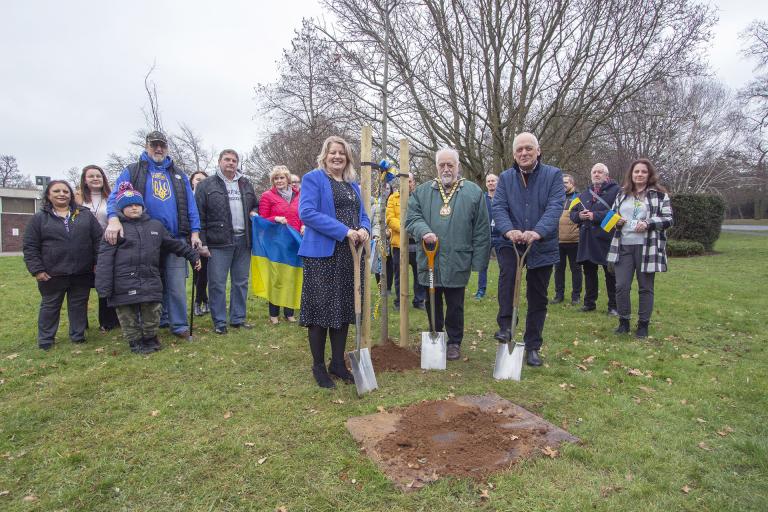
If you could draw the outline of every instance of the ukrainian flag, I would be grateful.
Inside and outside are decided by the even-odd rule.
[[[601,227],[607,232],[610,232],[615,226],[617,222],[621,219],[620,215],[613,210],[609,210],[601,223]]]
[[[570,204],[568,210],[571,210],[576,206],[580,204],[582,204],[582,208],[583,206],[583,205],[578,196],[574,198]]]
[[[298,254],[299,247],[302,239],[298,232],[287,225],[274,223],[259,217],[252,217],[252,226],[251,288],[254,295],[261,297],[278,306],[299,309],[303,279],[303,266],[302,261]]]

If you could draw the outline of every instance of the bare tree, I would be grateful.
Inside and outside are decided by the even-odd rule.
[[[698,52],[715,20],[711,8],[682,0],[655,0],[637,3],[608,0],[508,0],[423,0],[398,3],[387,20],[386,0],[326,0],[322,2],[338,21],[334,28],[317,28],[337,44],[345,79],[341,85],[354,84],[358,88],[336,95],[355,99],[345,106],[361,120],[376,113],[386,26],[390,27],[389,55],[393,78],[385,85],[389,93],[389,120],[394,132],[415,142],[414,154],[428,154],[446,143],[459,149],[465,174],[478,181],[489,171],[499,172],[512,164],[512,140],[517,133],[527,130],[537,133],[548,161],[567,167],[585,158],[598,128],[610,120],[624,103],[659,80],[691,75],[701,70]]]
[[[15,156],[11,155],[0,155],[0,187],[17,188],[28,188],[32,187],[32,183],[29,177],[19,170],[17,161]]]
[[[754,205],[754,216],[759,219],[764,217],[768,212],[768,150],[768,21],[754,21],[741,36],[746,45],[743,51],[744,55],[755,59],[757,63],[755,69],[755,76],[739,94],[744,102],[744,110],[750,134],[743,148],[742,155],[750,170],[750,174],[753,181]]]
[[[593,161],[602,161],[618,171],[614,175],[620,180],[632,160],[643,156],[651,159],[658,168],[664,183],[671,191],[695,193],[712,192],[718,193],[742,183],[743,171],[731,157],[741,144],[743,119],[734,96],[719,82],[698,78],[657,83],[623,104],[605,126],[596,131],[598,143],[593,150]]]

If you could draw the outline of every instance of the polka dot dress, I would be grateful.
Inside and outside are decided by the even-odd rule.
[[[336,329],[355,322],[354,307],[354,270],[351,251],[346,238],[342,242],[337,241],[333,254],[329,257],[321,258],[303,257],[303,284],[301,300],[300,325],[305,326],[313,325]],[[350,228],[359,228],[359,217],[360,201],[350,183],[340,182],[328,176],[332,190],[337,220]]]

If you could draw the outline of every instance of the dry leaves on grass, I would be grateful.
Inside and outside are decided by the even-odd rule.
[[[18,353],[14,353],[7,356],[6,357],[7,360],[13,360],[17,358],[19,354]]]
[[[254,447],[255,445],[255,443],[251,442],[246,442],[243,444],[247,447]]]
[[[257,463],[260,465],[264,464],[265,463],[268,457],[263,457],[259,459],[258,459]]]
[[[380,413],[385,413],[386,411],[386,409],[382,406],[377,406],[377,411]]]
[[[276,506],[275,512],[288,512],[288,508],[285,506],[278,506],[277,508]]]
[[[230,419],[232,416],[232,412],[227,410],[223,416],[224,419]]]
[[[332,403],[337,404],[343,404],[345,403],[344,400],[340,399],[336,399],[332,401]]]
[[[482,489],[480,493],[480,499],[483,501],[485,501],[489,499],[490,498],[489,491],[488,489]]]
[[[686,483],[681,489],[681,491],[685,494],[689,494],[692,489],[693,488],[689,487]]]
[[[712,448],[708,446],[705,442],[701,441],[703,442],[698,443],[698,447],[703,450],[707,451],[711,451],[712,449]]]
[[[730,426],[726,425],[719,431],[717,431],[717,434],[722,437],[725,437],[731,433],[735,432],[734,431]]]
[[[558,456],[559,452],[555,450],[549,446],[545,446],[541,451],[543,454],[553,459]]]
[[[28,503],[37,501],[39,499],[37,496],[33,495],[27,495],[21,500]]]
[[[590,356],[586,358],[581,361],[586,364],[591,364],[594,362],[595,358],[595,356]]]
[[[642,371],[638,369],[632,368],[633,369],[629,369],[627,373],[631,376],[642,376],[644,375]]]
[[[588,369],[585,365],[581,364],[577,364],[576,367],[581,370],[586,372]]]
[[[158,410],[153,410],[150,412],[150,416],[153,417],[157,417],[160,413],[160,411]]]
[[[2,497],[10,495],[10,491],[4,490],[2,491],[0,491],[0,497]]]

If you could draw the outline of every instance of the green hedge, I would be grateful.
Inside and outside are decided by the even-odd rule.
[[[720,196],[699,194],[675,194],[670,197],[673,210],[674,224],[668,233],[669,239],[695,241],[700,242],[706,251],[713,251],[714,244],[719,237],[726,208],[725,202]]]
[[[697,241],[687,240],[669,240],[667,244],[667,255],[673,257],[682,257],[702,255],[705,251],[704,245]]]

